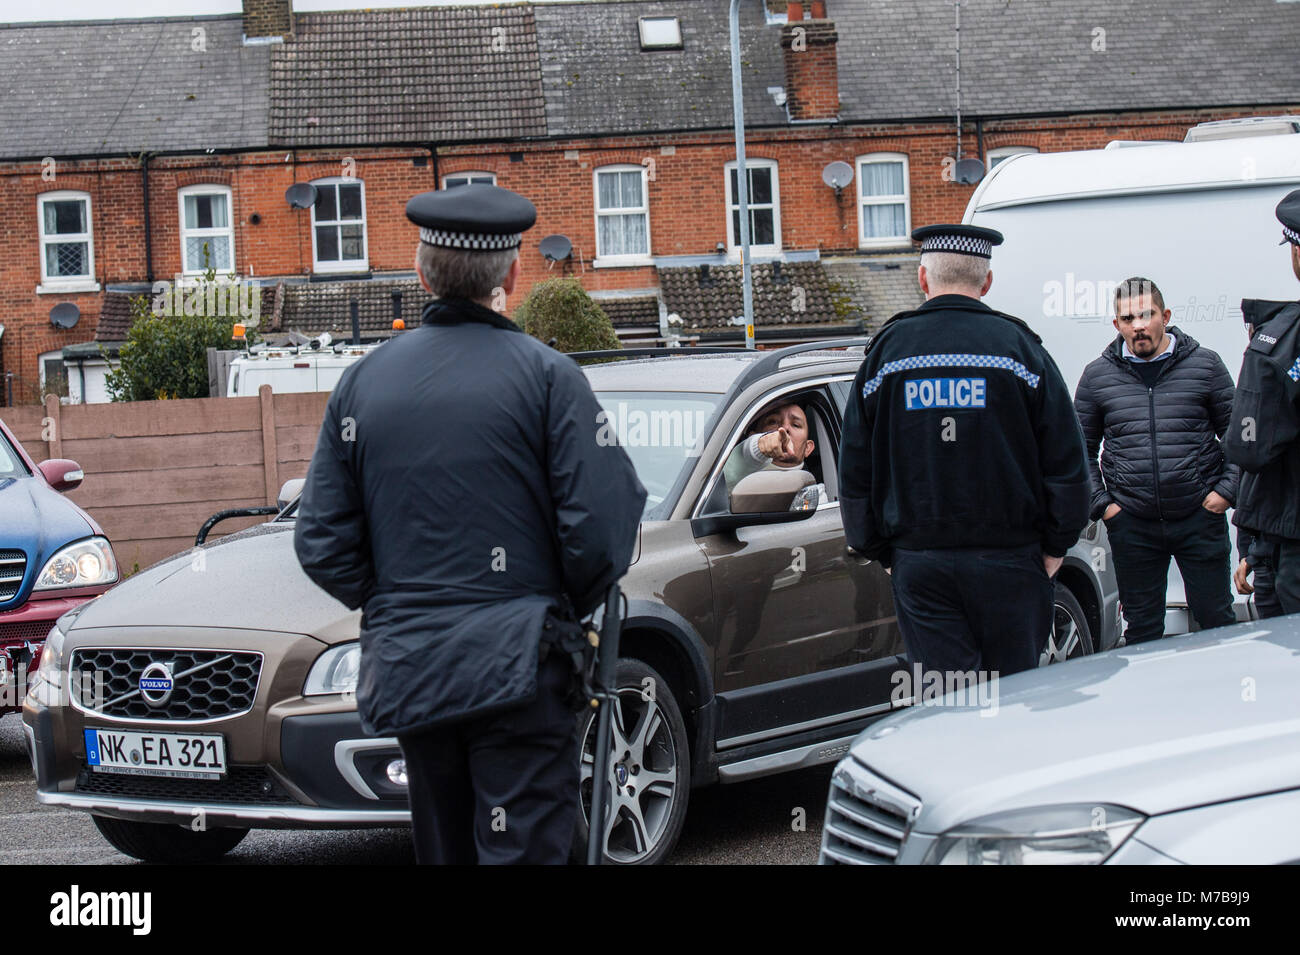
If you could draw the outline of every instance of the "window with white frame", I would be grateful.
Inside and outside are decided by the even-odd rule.
[[[182,264],[182,271],[188,275],[196,275],[212,269],[221,274],[235,271],[234,236],[232,220],[232,196],[230,187],[210,184],[184,187],[179,192]]]
[[[321,272],[348,272],[363,271],[368,268],[368,252],[364,203],[364,188],[361,179],[333,178],[314,182],[319,194],[312,210],[314,270]]]
[[[613,264],[649,261],[650,246],[646,168],[642,166],[620,165],[595,169],[596,222],[597,258]]]
[[[781,251],[781,239],[778,176],[776,161],[762,159],[747,159],[746,168],[748,187],[747,192],[750,226],[750,253],[773,253]],[[726,163],[726,196],[729,213],[727,223],[727,246],[739,250],[741,238],[737,162]]]
[[[1000,162],[1014,155],[1026,153],[1038,153],[1038,148],[1030,146],[1002,146],[987,151],[987,168],[990,170]]]
[[[907,155],[899,153],[875,153],[859,157],[857,161],[859,209],[859,245],[863,247],[900,245],[906,243],[910,235],[910,200]]]
[[[42,286],[54,286],[93,283],[93,246],[90,195],[83,192],[59,191],[42,194],[38,198],[38,211]]]
[[[492,185],[496,185],[496,177],[494,173],[486,172],[458,172],[444,177],[443,188],[448,189],[458,186],[474,183],[484,183]]]

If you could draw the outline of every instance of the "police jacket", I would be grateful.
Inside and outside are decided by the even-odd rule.
[[[1245,299],[1242,303],[1243,313],[1256,329],[1243,358],[1225,444],[1228,458],[1253,476],[1237,503],[1234,522],[1268,536],[1300,540],[1300,304]]]
[[[365,731],[378,735],[398,735],[523,704],[535,695],[540,641],[568,601],[579,616],[592,611],[629,565],[646,495],[623,448],[598,440],[600,407],[577,363],[525,334],[507,318],[469,301],[443,299],[426,305],[421,326],[382,346],[348,369],[331,396],[298,509],[294,546],[306,575],[349,608],[364,607],[357,704]]]
[[[890,319],[871,342],[848,400],[841,451],[841,513],[848,545],[888,566],[893,548],[1011,547],[1039,541],[1045,554],[1062,557],[1087,523],[1089,483],[1082,437],[1060,372],[1029,326],[964,295],[944,295]]]
[[[1097,520],[1112,502],[1128,513],[1148,520],[1181,519],[1195,512],[1212,490],[1232,503],[1237,499],[1239,469],[1227,462],[1220,441],[1228,426],[1234,391],[1231,377],[1220,356],[1172,325],[1168,330],[1176,339],[1172,355],[1155,363],[1160,367],[1153,386],[1148,388],[1132,360],[1122,357],[1123,339],[1120,335],[1085,368],[1076,390],[1075,405],[1086,442],[1093,489],[1090,516]]]

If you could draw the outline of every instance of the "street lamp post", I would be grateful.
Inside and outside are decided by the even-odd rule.
[[[741,0],[730,0],[730,32],[733,103],[737,164],[737,194],[739,209],[743,299],[743,312],[745,324],[745,344],[748,349],[755,349],[752,279],[749,250],[750,244],[750,223],[748,213],[748,187],[745,152],[743,95],[742,90],[739,18],[739,7]]]

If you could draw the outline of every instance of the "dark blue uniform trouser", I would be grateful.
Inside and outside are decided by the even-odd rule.
[[[1251,574],[1255,605],[1260,618],[1265,619],[1280,616],[1289,612],[1300,613],[1300,541],[1286,541],[1274,538],[1267,540],[1258,537],[1250,549]]]
[[[539,693],[532,703],[497,714],[399,737],[407,769],[416,857],[419,864],[565,864],[568,859],[579,807],[579,761],[575,715],[565,699],[573,675],[569,659],[561,653],[551,653],[539,668]]]
[[[897,618],[910,663],[920,665],[923,671],[963,672],[973,670],[1006,675],[1036,667],[1052,626],[1055,584],[1044,569],[1042,551],[1038,543],[1012,548],[966,548],[894,551],[892,582]]]
[[[1127,623],[1125,638],[1128,645],[1161,638],[1164,633],[1168,566],[1171,556],[1176,560],[1184,581],[1188,607],[1200,628],[1208,629],[1236,623],[1231,594],[1231,550],[1226,517],[1199,507],[1192,514],[1177,520],[1149,520],[1121,511],[1105,523],[1111,545],[1121,603]]]

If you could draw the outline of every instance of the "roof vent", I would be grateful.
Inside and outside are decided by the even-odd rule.
[[[639,18],[638,22],[641,49],[681,49],[683,45],[679,20],[677,17],[648,16]]]
[[[1300,133],[1300,116],[1285,115],[1269,117],[1250,117],[1201,123],[1189,129],[1183,142],[1195,142],[1263,136],[1295,134]]]

